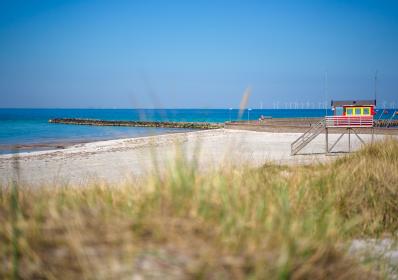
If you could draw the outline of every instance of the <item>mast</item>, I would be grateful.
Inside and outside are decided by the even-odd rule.
[[[377,83],[378,75],[378,71],[376,70],[374,78],[374,98],[376,104],[377,96]]]
[[[327,107],[328,102],[327,97],[328,99],[328,74],[326,70],[325,75],[324,86],[325,102],[325,116],[327,116],[327,109],[328,105]]]

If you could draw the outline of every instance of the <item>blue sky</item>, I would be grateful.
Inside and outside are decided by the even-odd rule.
[[[290,102],[310,102],[316,106],[325,100],[325,72],[327,72],[327,99],[373,98],[374,74],[378,70],[379,105],[398,103],[398,1],[216,1],[45,1],[1,0],[0,5],[0,107],[24,107],[123,108],[127,107],[198,108],[220,108],[237,107],[245,88],[250,86],[252,90],[249,107],[273,107],[277,102],[282,106]]]

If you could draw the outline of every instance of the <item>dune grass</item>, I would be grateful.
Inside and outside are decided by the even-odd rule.
[[[202,278],[207,279],[257,279],[377,279],[383,276],[371,264],[365,265],[346,253],[349,243],[354,238],[389,236],[395,238],[398,230],[398,142],[390,139],[366,147],[360,151],[329,163],[304,166],[283,166],[267,164],[260,168],[225,169],[220,171],[198,173],[194,162],[186,160],[181,154],[167,172],[150,176],[144,180],[117,186],[93,183],[83,188],[46,186],[32,190],[16,184],[0,187],[0,278],[49,279],[132,279],[133,275],[158,279]]]

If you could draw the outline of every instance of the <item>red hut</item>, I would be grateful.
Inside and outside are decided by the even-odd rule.
[[[332,100],[331,104],[334,115],[326,117],[326,127],[373,127],[373,120],[375,113],[376,100],[356,100],[336,101]]]

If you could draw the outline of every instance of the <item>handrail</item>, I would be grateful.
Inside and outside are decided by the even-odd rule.
[[[305,135],[306,135],[311,132],[311,131],[315,129],[322,128],[324,127],[324,120],[321,121],[314,126],[311,127],[306,131],[297,139],[290,145],[294,145],[297,142],[305,137]]]
[[[326,127],[373,127],[374,125],[374,120],[373,116],[327,116],[325,117]]]
[[[304,133],[291,144],[291,154],[293,155],[295,154],[303,148],[322,131],[325,126],[325,119],[323,119],[315,125],[313,126]]]

